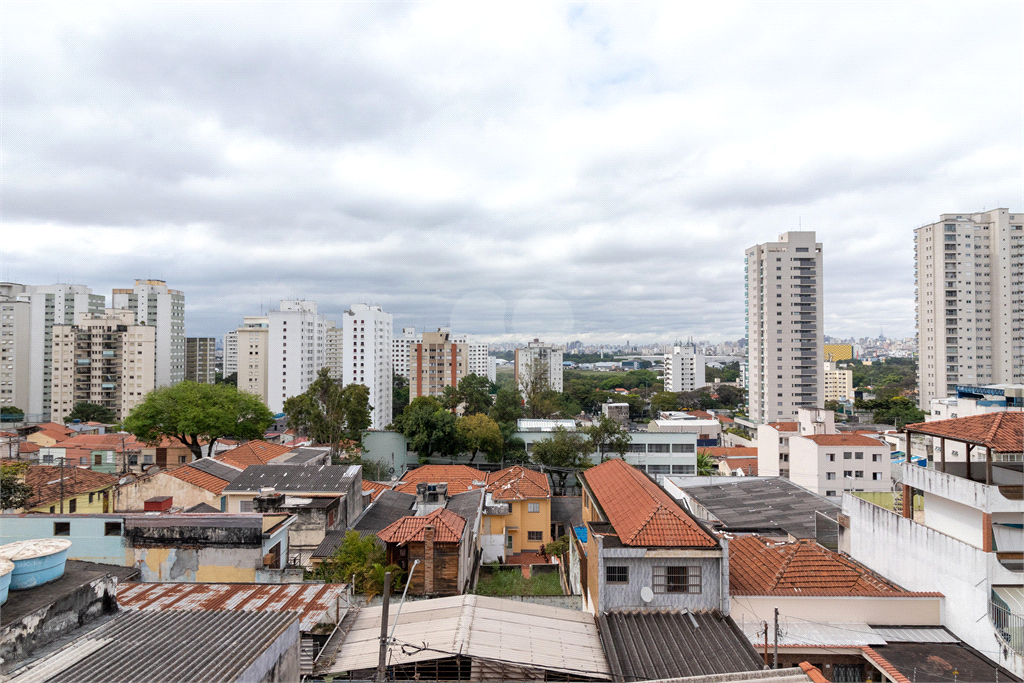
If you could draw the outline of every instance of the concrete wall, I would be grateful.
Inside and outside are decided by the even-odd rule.
[[[789,454],[789,436],[796,433],[785,432],[781,433],[786,435],[784,448],[781,444],[783,440],[778,431],[774,428],[766,424],[758,425],[756,445],[758,449],[758,476],[779,476],[780,470],[780,456],[783,452]]]
[[[739,623],[746,621],[772,621],[774,608],[779,607],[781,617],[822,622],[857,622],[878,625],[942,625],[942,598],[844,597],[790,597],[768,596],[741,596],[731,595],[730,600],[732,617]]]
[[[120,534],[109,536],[105,534],[105,523],[110,522],[120,523],[123,531],[124,517],[112,514],[102,515],[4,515],[0,516],[0,544],[33,539],[50,538],[54,536],[54,522],[70,522],[70,533],[69,540],[73,541],[68,553],[68,559],[89,561],[104,564],[124,565],[125,555],[124,537]]]
[[[408,465],[414,465],[418,463],[418,458],[415,453],[410,453],[407,448],[407,442],[404,436],[400,433],[388,431],[365,431],[363,435],[363,458],[383,463],[394,470],[390,474],[398,475],[405,470]]]
[[[298,617],[254,660],[252,664],[235,679],[233,683],[293,683],[300,680],[300,634]]]
[[[925,491],[924,496],[924,504],[926,512],[926,523],[928,527],[980,549],[984,548],[984,513],[979,510]]]
[[[115,487],[112,494],[113,508],[114,512],[143,511],[145,500],[159,496],[172,496],[174,507],[186,509],[204,502],[220,510],[222,496],[184,481],[162,471],[152,475],[141,477],[133,482]]]
[[[141,572],[140,582],[200,582],[223,583],[253,583],[257,569],[263,566],[263,553],[261,548],[202,548],[149,547],[145,548],[126,548],[122,564],[139,568]]]
[[[1008,655],[1003,655],[1004,649],[989,618],[989,605],[992,585],[1021,585],[1021,575],[1007,570],[998,563],[995,553],[987,553],[968,544],[848,494],[843,497],[843,513],[849,517],[849,527],[840,526],[841,545],[848,539],[851,557],[910,591],[938,591],[944,595],[942,623],[970,645],[1014,672],[1017,676],[1024,676],[1024,659],[1007,649]]]

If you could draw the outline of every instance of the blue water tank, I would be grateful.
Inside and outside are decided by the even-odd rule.
[[[59,538],[48,538],[15,542],[0,546],[0,558],[10,561],[14,566],[10,576],[10,590],[24,590],[45,584],[60,578],[64,574],[68,550],[72,544],[70,540]]]
[[[0,605],[4,604],[7,600],[11,581],[14,564],[7,560],[0,559]]]

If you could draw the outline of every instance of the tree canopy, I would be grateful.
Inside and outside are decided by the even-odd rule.
[[[5,510],[23,508],[26,503],[32,496],[33,488],[24,481],[24,475],[30,465],[26,460],[21,462],[0,462],[0,510]]]
[[[239,391],[231,385],[214,385],[185,381],[172,386],[159,388],[149,393],[144,402],[136,406],[124,421],[123,428],[144,442],[151,444],[159,443],[163,437],[175,437],[190,448],[195,458],[203,458],[202,441],[208,442],[207,456],[211,455],[215,442],[221,438],[250,439],[263,438],[267,428],[274,423],[273,416],[263,403],[254,395]]]
[[[315,577],[328,583],[350,583],[355,576],[354,590],[370,597],[382,592],[385,573],[392,572],[392,590],[401,590],[404,572],[396,565],[385,565],[385,550],[378,544],[373,536],[361,537],[358,531],[348,531],[345,536],[340,547],[333,556],[320,564],[315,573]]]
[[[116,416],[113,410],[107,407],[87,402],[78,402],[64,419],[64,423],[70,423],[77,419],[83,422],[93,421],[108,424],[113,424],[116,420]]]
[[[320,444],[330,445],[333,453],[343,439],[361,443],[362,434],[371,424],[371,407],[369,403],[369,389],[363,384],[351,384],[344,386],[338,381],[330,377],[329,368],[325,367],[320,370],[317,378],[304,393],[287,399],[284,404],[284,412],[288,415],[290,427],[303,430]]]
[[[592,452],[600,453],[602,462],[606,459],[606,452],[616,452],[621,457],[628,451],[631,443],[631,437],[625,427],[615,420],[602,415],[595,421],[593,425],[582,430],[590,438]]]
[[[571,432],[560,426],[554,430],[551,438],[538,441],[534,443],[532,456],[535,463],[555,468],[551,473],[559,478],[559,487],[564,489],[566,480],[571,470],[579,470],[588,468],[593,464],[590,457],[592,446],[590,439],[581,432]]]
[[[478,452],[483,452],[488,462],[496,463],[500,462],[504,443],[502,432],[498,424],[485,414],[478,413],[473,415],[466,415],[458,419],[456,423],[456,429],[460,439],[470,454],[470,462],[474,461]]]
[[[889,424],[901,426],[913,423],[924,422],[925,418],[924,412],[918,409],[914,402],[908,398],[900,396],[890,398],[867,401],[859,400],[855,402],[855,408],[873,411],[873,421],[877,424]]]
[[[453,456],[461,452],[463,445],[462,440],[456,429],[456,417],[443,406],[436,398],[429,396],[420,396],[413,400],[393,422],[392,428],[402,433],[409,441],[410,446],[418,455],[421,461],[425,461],[434,454],[445,456]]]
[[[520,393],[513,383],[500,386],[494,404],[489,412],[490,417],[499,423],[515,423],[515,421],[523,416],[522,397]]]

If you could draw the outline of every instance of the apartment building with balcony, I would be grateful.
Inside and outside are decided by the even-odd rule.
[[[155,387],[155,375],[153,361],[156,335],[153,327],[137,324],[135,312],[108,308],[103,314],[81,314],[75,325],[54,325],[52,329],[52,357],[51,414],[54,421],[63,421],[78,402],[86,402],[104,406],[114,411],[118,420],[124,419]]]
[[[236,330],[238,375],[237,380],[237,389],[256,395],[265,403],[267,402],[270,344],[269,346],[269,318],[265,316],[245,316],[241,327]]]
[[[919,367],[919,406],[928,411],[931,400],[955,395],[957,386],[1024,382],[1024,267],[1024,215],[1002,208],[982,213],[942,214],[939,221],[917,228],[914,235],[916,315]]]
[[[705,357],[697,350],[695,345],[673,345],[672,351],[664,355],[664,386],[666,392],[690,392],[705,386]]]
[[[186,339],[186,365],[185,380],[208,384],[214,384],[216,377],[216,337],[195,337]]]
[[[823,329],[822,244],[816,242],[814,231],[786,232],[777,241],[757,245],[746,250],[745,263],[746,293],[746,324],[748,344],[748,401],[750,418],[756,424],[796,419],[799,408],[822,408],[824,403],[823,352]]]
[[[410,348],[410,402],[420,396],[441,396],[445,386],[457,387],[462,378],[468,374],[468,362],[469,350],[467,344],[455,342],[448,328],[439,328],[437,332],[423,333],[422,340],[412,344]]]
[[[156,343],[153,360],[157,386],[171,386],[184,380],[186,371],[186,342],[184,322],[185,294],[178,290],[170,289],[164,280],[136,280],[132,288],[113,289],[111,302],[114,308],[131,310],[136,313],[136,323],[154,328],[156,332]]]
[[[561,346],[541,342],[536,338],[524,348],[516,349],[514,353],[514,369],[520,391],[525,395],[532,393],[531,388],[535,391],[544,388],[559,392],[563,391],[563,350]]]
[[[835,361],[825,361],[823,367],[824,389],[824,401],[837,401],[854,400],[854,395],[852,376],[852,370],[838,367]]]
[[[328,363],[334,375],[339,370],[343,384],[362,384],[368,388],[371,410],[371,428],[383,429],[392,421],[393,383],[392,333],[393,317],[378,305],[354,304],[342,314],[341,367]],[[336,332],[329,331],[334,342],[334,354],[338,351]]]

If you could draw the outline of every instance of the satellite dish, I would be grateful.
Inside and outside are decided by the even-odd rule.
[[[640,592],[640,596],[642,600],[646,603],[650,603],[653,599],[654,595],[652,590],[650,587],[644,586]]]

